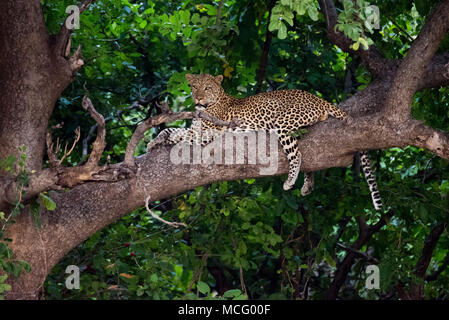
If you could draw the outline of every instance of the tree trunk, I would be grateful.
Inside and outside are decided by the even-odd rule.
[[[48,212],[41,208],[40,213],[41,229],[35,226],[27,203],[14,224],[8,227],[8,235],[12,240],[11,247],[17,259],[22,259],[31,263],[32,271],[12,281],[12,290],[6,297],[13,299],[37,299],[44,280],[54,265],[70,250],[96,232],[131,211],[143,205],[147,196],[151,196],[151,201],[160,200],[190,189],[216,181],[231,180],[262,176],[259,171],[260,165],[175,165],[170,160],[170,149],[166,146],[161,146],[136,159],[137,171],[130,177],[111,182],[88,182],[75,186],[69,191],[51,191],[50,196],[56,203],[56,211]],[[51,168],[42,170],[48,121],[59,96],[71,81],[77,69],[82,65],[78,51],[71,57],[65,57],[60,48],[66,46],[67,30],[63,29],[58,37],[51,37],[47,34],[40,0],[1,0],[0,8],[0,159],[10,155],[18,155],[17,146],[26,145],[27,169],[37,171],[30,176],[29,196],[36,196],[39,192],[61,186],[59,172]],[[395,76],[402,66],[400,61],[382,60],[376,50],[372,49],[367,52],[360,53],[363,61],[377,77],[368,87],[339,105],[352,117],[350,122],[331,119],[313,126],[300,144],[303,171],[315,171],[332,167],[350,165],[355,151],[413,145],[425,148],[441,157],[449,159],[449,138],[447,134],[427,127],[417,121],[408,118],[396,117],[389,119],[384,116],[384,102],[394,84]],[[438,67],[448,64],[449,55],[441,55],[419,67],[424,75],[417,83],[418,90],[430,86],[448,85],[449,80],[443,76],[446,70]],[[8,212],[14,199],[10,189],[14,184],[14,178],[0,171],[0,211]],[[277,175],[288,172],[287,160],[282,150],[278,148],[279,158]],[[444,1],[442,6],[436,9],[447,15],[448,1]],[[323,9],[332,17],[332,7],[326,7],[327,1],[321,1]],[[337,42],[341,39],[330,34],[330,39]],[[439,28],[438,32],[445,32],[446,28]],[[431,58],[435,52],[424,55]],[[429,50],[436,50],[434,44]],[[330,25],[329,32],[335,29]]]

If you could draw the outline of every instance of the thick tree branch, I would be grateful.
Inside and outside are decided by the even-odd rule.
[[[381,218],[375,225],[369,226],[366,222],[364,216],[359,216],[357,220],[359,227],[359,235],[355,242],[349,247],[344,249],[348,252],[343,260],[340,264],[339,264],[333,280],[330,287],[326,293],[325,298],[328,300],[335,300],[341,287],[345,281],[347,276],[351,269],[357,257],[361,255],[360,249],[371,239],[372,235],[379,231],[382,227],[386,225],[388,220],[393,216],[393,212],[389,211],[383,216]]]
[[[373,45],[367,50],[360,49],[356,51],[350,48],[352,41],[346,37],[343,33],[334,30],[337,23],[337,12],[335,7],[334,0],[319,0],[323,13],[326,19],[326,23],[328,32],[328,38],[336,45],[346,52],[359,56],[370,72],[376,77],[380,77],[384,78],[389,75],[394,74],[401,64],[401,60],[392,60],[384,58],[376,46]],[[445,53],[436,55],[423,66],[427,66],[424,76],[418,77],[419,81],[417,89],[418,90],[449,85],[449,53]]]
[[[444,52],[446,53],[437,54],[433,57],[430,63],[427,67],[425,72],[419,82],[418,90],[430,88],[437,88],[443,86],[449,86],[449,52]]]
[[[449,133],[436,129],[434,129],[425,125],[421,122],[416,120],[409,120],[406,125],[409,131],[410,146],[411,145],[426,149],[431,152],[442,158],[449,160]]]
[[[419,35],[412,45],[403,61],[401,63],[398,70],[395,75],[393,82],[386,99],[385,106],[386,117],[398,121],[404,121],[410,117],[410,108],[413,96],[418,89],[422,78],[431,61],[438,49],[441,42],[449,30],[449,0],[443,0],[436,6],[428,17]]]
[[[434,250],[441,235],[444,231],[448,223],[438,223],[433,227],[431,231],[427,237],[423,248],[422,253],[416,265],[414,272],[419,278],[426,279],[426,273],[434,252]],[[411,283],[409,289],[406,291],[402,283],[399,283],[396,288],[401,299],[406,300],[419,300],[423,299],[424,295],[424,283]]]
[[[427,237],[422,251],[422,254],[416,265],[415,273],[419,278],[424,278],[428,267],[432,258],[434,250],[439,239],[441,235],[445,229],[447,225],[446,223],[439,223],[433,227],[430,233]]]

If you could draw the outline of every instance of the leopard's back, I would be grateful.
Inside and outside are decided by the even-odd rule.
[[[245,98],[240,99],[236,98],[229,100],[227,107],[228,111],[225,118],[230,121],[233,118],[241,119],[247,126],[253,129],[264,129],[281,128],[291,132],[295,131],[302,127],[311,125],[321,120],[325,120],[329,114],[339,118],[345,118],[346,114],[330,103],[310,93],[300,90],[279,90],[259,94]]]

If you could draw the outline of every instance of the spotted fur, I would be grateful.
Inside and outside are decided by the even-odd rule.
[[[244,98],[235,98],[225,93],[221,85],[223,79],[221,75],[215,77],[207,74],[193,75],[187,73],[186,77],[191,88],[196,107],[205,108],[205,112],[221,120],[230,121],[237,118],[240,122],[238,129],[244,131],[250,130],[271,129],[275,130],[289,162],[289,170],[288,177],[283,186],[284,190],[288,190],[292,188],[299,174],[301,163],[301,155],[298,145],[298,140],[292,134],[296,133],[299,129],[327,119],[329,115],[342,119],[346,119],[347,115],[332,104],[310,93],[299,90],[283,90],[267,92]],[[212,141],[217,131],[222,131],[226,129],[209,121],[201,119],[194,119],[191,128],[186,129],[180,128],[170,128],[163,131],[147,145],[147,151],[159,143],[175,144],[182,141],[205,145]],[[304,195],[308,194],[313,190],[314,178],[313,173],[306,173],[303,186],[300,192]]]
[[[379,191],[378,190],[377,184],[372,171],[371,162],[367,153],[365,152],[360,152],[360,161],[362,170],[369,187],[373,203],[376,210],[381,210],[382,208],[382,202]]]

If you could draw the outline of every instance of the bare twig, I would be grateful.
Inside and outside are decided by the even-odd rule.
[[[65,158],[67,158],[73,151],[76,144],[79,140],[81,135],[80,132],[80,127],[79,127],[75,130],[76,136],[76,137],[73,143],[71,148],[68,152],[66,151],[67,147],[67,143],[66,145],[64,153],[62,157],[59,161],[59,164],[62,164]]]
[[[105,129],[105,122],[104,118],[101,114],[97,112],[92,103],[90,99],[86,96],[84,96],[82,101],[82,105],[84,109],[88,111],[92,118],[96,121],[98,126],[97,131],[97,137],[93,144],[93,148],[88,160],[86,166],[91,168],[97,166],[106,145],[105,138],[106,134]]]
[[[145,205],[146,209],[151,215],[154,218],[172,227],[177,228],[182,227],[180,226],[187,227],[187,225],[181,222],[170,222],[165,220],[152,212],[152,211],[149,207],[149,203],[151,196],[148,196],[145,201]]]
[[[377,259],[371,256],[365,252],[362,252],[358,250],[354,250],[353,248],[345,246],[345,245],[341,243],[337,243],[337,246],[347,251],[353,252],[366,260],[375,264],[378,264],[379,262]]]
[[[247,295],[248,295],[248,294],[244,280],[243,274],[243,270],[242,266],[240,266],[239,271],[240,278],[240,282],[242,290],[243,293]]]
[[[408,38],[409,42],[413,42],[414,40],[412,36],[410,36],[410,34],[400,26],[397,24],[394,18],[387,16],[388,18],[393,24],[395,26]]]
[[[90,142],[94,136],[96,131],[98,127],[98,123],[95,123],[90,129],[87,136],[83,140],[82,160],[79,162],[83,163],[87,157],[88,150],[88,146]],[[107,122],[115,118],[118,118],[122,114],[124,110],[119,110],[114,114],[109,116],[104,119],[106,123]],[[140,108],[142,107],[137,101],[133,103],[130,106],[125,109],[127,111]]]
[[[72,187],[86,181],[116,181],[128,177],[134,173],[119,165],[113,165],[99,166],[99,162],[103,153],[106,144],[105,139],[105,121],[102,115],[96,111],[90,99],[84,95],[82,103],[84,109],[88,111],[91,116],[97,123],[97,136],[93,146],[92,151],[87,162],[83,166],[69,167],[63,167],[62,162],[73,150],[80,137],[80,131],[78,127],[77,132],[77,136],[73,145],[69,151],[67,151],[67,144],[62,158],[59,162],[56,155],[60,148],[59,143],[57,139],[56,151],[53,150],[53,145],[50,131],[47,135],[47,150],[51,167],[56,169],[57,178],[56,186],[65,186]]]

